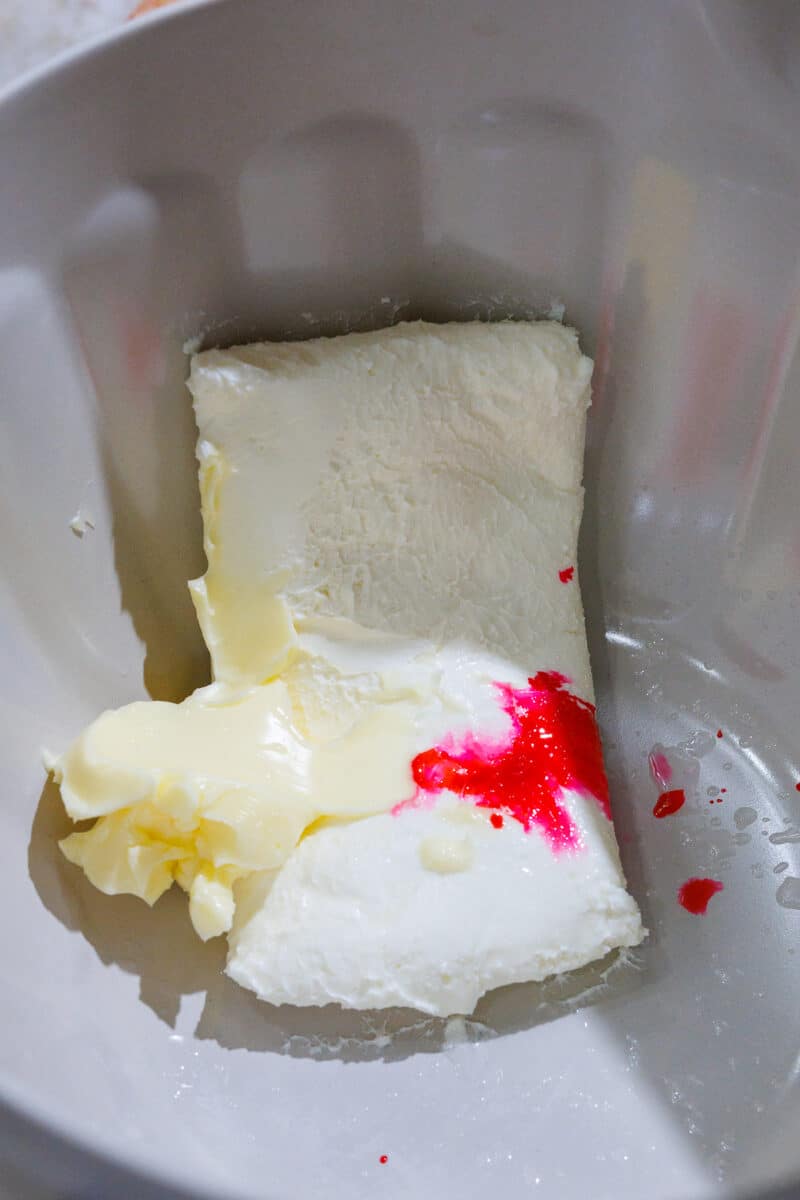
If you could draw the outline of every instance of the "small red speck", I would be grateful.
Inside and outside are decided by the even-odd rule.
[[[720,789],[721,793],[724,794],[727,792],[727,789],[723,787],[723,788]]]
[[[502,814],[496,812],[491,814],[490,821],[492,825],[495,829],[499,829],[503,827],[504,821]]]
[[[722,797],[717,797],[716,802],[718,804],[723,802],[722,799]]]
[[[719,739],[723,738],[723,731],[720,729],[718,729],[716,735]]]
[[[382,1154],[379,1159],[380,1164],[386,1164],[388,1161],[388,1155],[384,1154]]]
[[[709,878],[692,878],[682,885],[677,894],[678,902],[689,912],[694,915],[702,915],[706,913],[709,901],[714,895],[724,889],[723,883]]]
[[[674,814],[684,805],[686,797],[683,789],[675,789],[669,791],[663,792],[659,797],[653,809],[653,815],[658,818],[662,818]]]
[[[714,803],[714,799],[712,798],[708,801],[710,805],[713,805]]]
[[[565,584],[566,584],[572,580],[574,576],[574,566],[569,566],[558,571],[560,581]]]
[[[798,781],[795,786],[795,788],[799,793],[800,791],[800,781]]]

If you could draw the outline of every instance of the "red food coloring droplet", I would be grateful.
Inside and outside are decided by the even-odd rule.
[[[653,809],[653,815],[657,818],[662,818],[674,814],[684,805],[686,799],[684,789],[675,789],[662,793],[659,797]]]
[[[574,578],[574,566],[569,566],[558,571],[560,581],[565,584],[569,583]]]
[[[720,790],[722,794],[725,794],[727,791],[728,790],[724,787],[723,786]]]
[[[651,774],[657,784],[663,788],[669,783],[672,777],[672,767],[665,753],[658,751],[652,751],[649,756],[649,763]]]
[[[716,803],[718,803],[718,804],[723,802],[722,798],[721,796],[716,798]]]
[[[799,793],[800,791],[800,781],[798,781],[795,786],[795,788]]]
[[[723,732],[721,729],[717,729],[716,737],[720,739],[723,738]]]
[[[384,1154],[382,1154],[379,1159],[380,1164],[386,1164],[388,1161],[388,1155]]]
[[[519,690],[506,683],[494,684],[512,724],[510,734],[499,741],[483,740],[468,732],[457,745],[454,739],[418,754],[410,764],[419,793],[436,793],[446,790],[486,808],[502,809],[529,830],[537,824],[555,850],[578,847],[578,833],[562,800],[564,791],[571,790],[594,798],[610,820],[610,804],[594,705],[564,689],[569,680],[558,672],[540,672],[528,681],[530,686]]]
[[[725,889],[723,883],[709,878],[691,878],[681,886],[678,892],[678,901],[686,910],[694,915],[702,915],[706,913],[709,901],[715,894]]]
[[[502,814],[494,812],[490,816],[490,821],[492,825],[495,829],[499,829],[503,827],[504,821]]]

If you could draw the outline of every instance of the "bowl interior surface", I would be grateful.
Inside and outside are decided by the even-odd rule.
[[[244,1198],[326,1192],[334,1196],[557,1196],[672,1197],[748,1193],[800,1174],[800,1009],[796,1002],[800,916],[800,674],[799,296],[800,11],[790,5],[611,3],[596,11],[577,0],[419,3],[259,4],[229,0],[146,22],[14,90],[0,105],[0,391],[3,406],[0,642],[5,784],[0,816],[0,945],[6,970],[1,1002],[0,1098],[8,1111],[0,1151],[43,1185],[108,1187],[124,1169],[195,1194]],[[184,583],[204,569],[184,347],[339,332],[421,315],[436,320],[542,315],[563,308],[597,362],[587,453],[581,577],[621,854],[651,936],[636,953],[542,985],[506,988],[483,999],[473,1021],[444,1024],[409,1012],[362,1014],[264,1007],[223,976],[223,947],[196,941],[181,897],[168,894],[153,911],[127,897],[101,897],[56,850],[67,821],[41,767],[41,746],[57,752],[100,710],[146,696],[177,699],[207,678],[208,664]],[[647,755],[662,746],[685,775],[691,799],[679,816],[657,822]],[[676,902],[677,887],[697,874],[725,883],[705,917],[691,917]],[[69,526],[78,512],[92,523],[80,537]]]

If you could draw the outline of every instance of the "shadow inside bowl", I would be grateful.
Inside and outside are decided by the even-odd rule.
[[[186,903],[173,891],[159,901],[157,915],[140,899],[129,895],[107,896],[95,889],[80,869],[69,863],[59,850],[58,841],[75,829],[63,808],[58,787],[49,777],[43,788],[32,827],[28,856],[30,877],[44,906],[69,930],[78,931],[90,942],[103,964],[113,964],[140,978],[140,998],[165,1024],[175,1028],[182,996],[204,991],[224,967],[224,947],[219,940],[204,943],[193,933]]]

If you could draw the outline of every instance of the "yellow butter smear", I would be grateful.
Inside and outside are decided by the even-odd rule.
[[[204,940],[230,930],[234,913],[233,884],[252,872],[280,868],[308,828],[322,818],[353,819],[384,811],[409,795],[414,710],[410,700],[381,694],[355,702],[346,679],[330,669],[321,683],[308,656],[298,651],[296,635],[274,580],[247,591],[219,570],[214,517],[225,475],[216,456],[213,470],[201,468],[201,491],[209,571],[192,588],[202,628],[214,660],[217,681],[180,703],[140,702],[100,715],[52,767],[66,809],[72,820],[96,819],[91,829],[72,833],[60,842],[63,852],[103,893],[131,893],[152,904],[175,882],[189,894],[191,922]],[[324,719],[309,721],[309,714],[321,708]],[[229,636],[235,622],[241,636]]]

